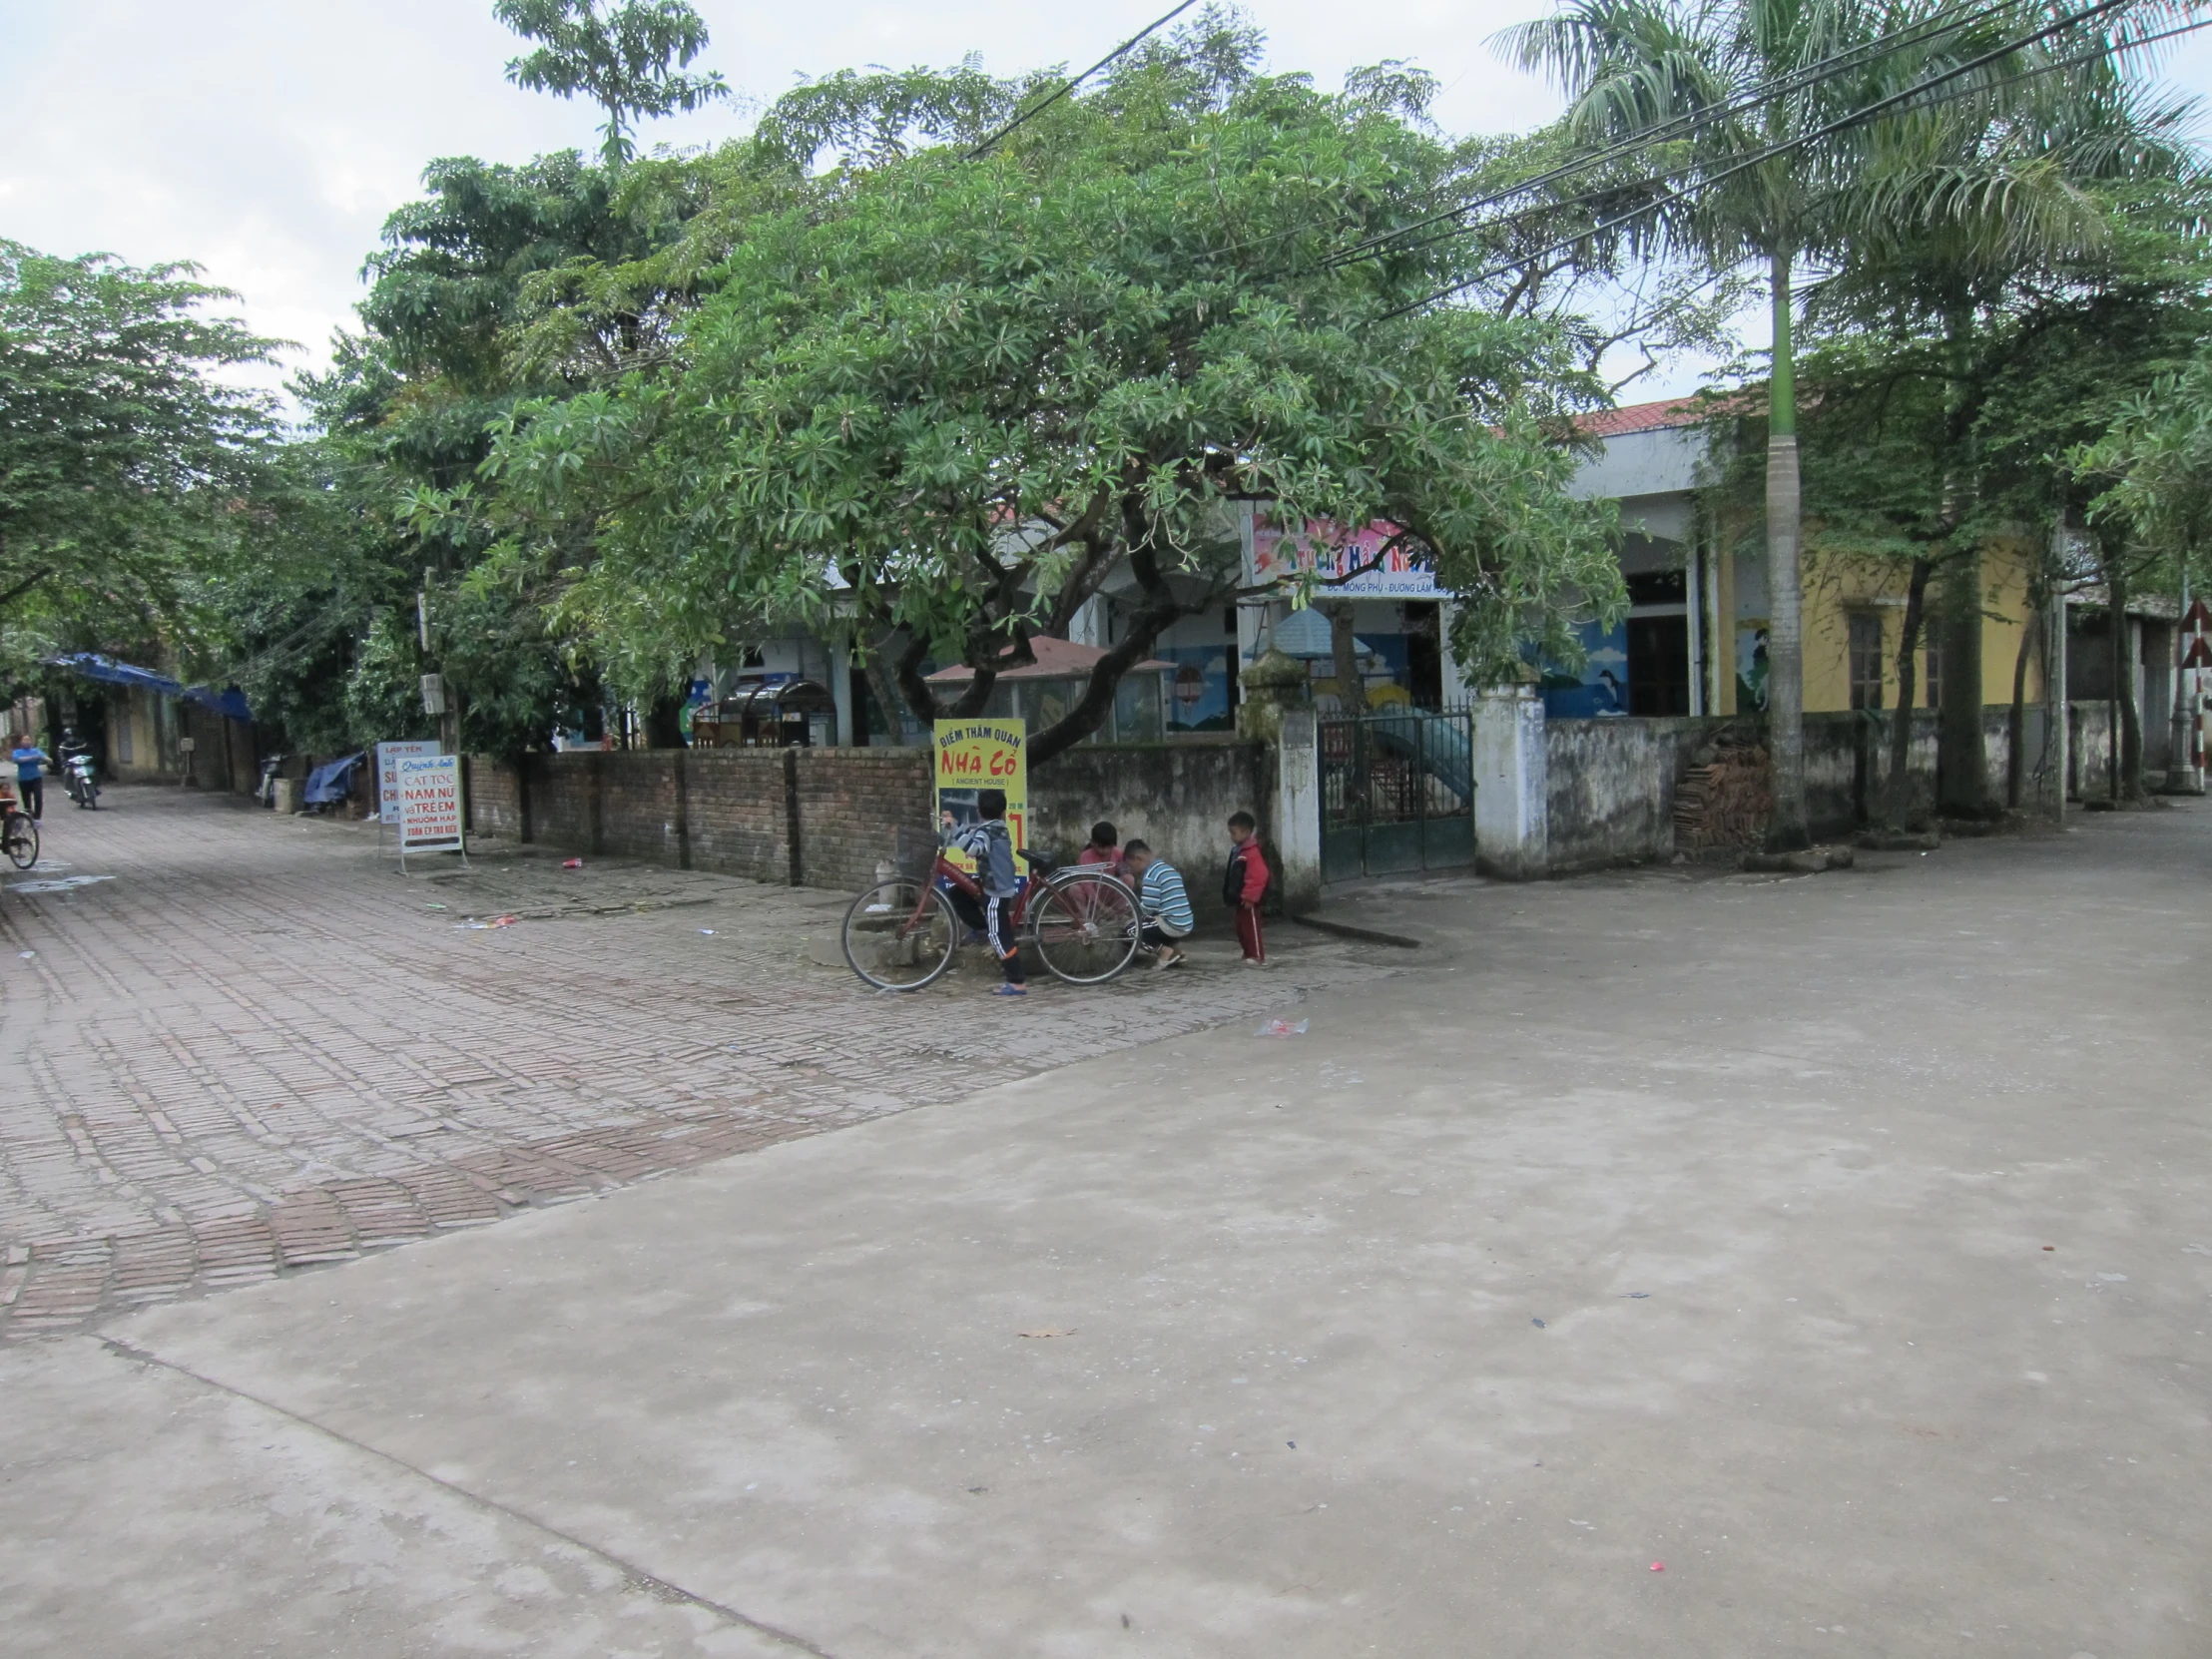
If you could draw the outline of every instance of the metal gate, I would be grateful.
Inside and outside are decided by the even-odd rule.
[[[1463,866],[1474,861],[1471,710],[1435,712],[1400,709],[1358,717],[1326,718],[1319,722],[1323,803],[1322,859],[1324,880]]]

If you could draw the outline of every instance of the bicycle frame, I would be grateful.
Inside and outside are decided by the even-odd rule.
[[[929,880],[924,885],[906,925],[909,929],[918,925],[939,879],[945,879],[965,896],[980,901],[985,897],[980,882],[947,858],[940,849],[935,859]],[[1043,877],[1033,876],[1026,879],[1014,899],[1010,920],[1017,928],[1024,919],[1030,896],[1045,882]]]

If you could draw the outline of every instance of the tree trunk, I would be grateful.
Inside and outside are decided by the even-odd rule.
[[[1954,549],[1948,560],[1942,585],[1941,632],[1943,655],[1938,734],[1939,809],[1944,815],[1965,819],[1985,819],[1991,816],[1983,719],[1982,624],[1983,596],[1979,548]]]
[[[2108,712],[2108,797],[2117,804],[2127,794],[2127,778],[2125,729],[2134,722],[2128,658],[2125,579],[2115,559],[2107,554],[2104,567],[2107,606]]]
[[[686,747],[680,720],[685,700],[677,694],[667,694],[655,698],[647,707],[644,725],[647,749],[660,750]]]
[[[2024,699],[2028,664],[2042,630],[2041,608],[2031,583],[2026,600],[2023,631],[2014,666],[2011,698],[2007,718],[2007,747],[2005,805],[2008,810],[2017,810],[2021,804],[2024,769]]]
[[[1331,602],[1326,608],[1331,626],[1333,670],[1343,711],[1351,716],[1367,712],[1367,700],[1357,658],[1357,641],[1353,624],[1354,611],[1350,601]]]
[[[900,746],[904,740],[904,724],[900,717],[906,705],[887,665],[887,658],[895,637],[887,633],[883,639],[867,650],[861,660],[861,671],[872,700],[882,713],[886,727],[886,739],[892,747]],[[864,735],[855,733],[855,742],[865,745]]]
[[[1772,759],[1774,809],[1765,839],[1768,851],[1796,851],[1810,844],[1804,762],[1802,601],[1800,560],[1802,506],[1792,334],[1791,256],[1783,252],[1772,257],[1771,295],[1774,331],[1766,501],[1769,596],[1769,742]]]
[[[2142,774],[2143,750],[2139,708],[2134,693],[2134,662],[2126,611],[2125,577],[2120,575],[2113,586],[2112,661],[2119,722],[2115,732],[2116,756],[2114,798],[2137,802],[2145,797]]]
[[[1933,562],[1925,556],[1917,556],[1912,564],[1898,656],[1899,701],[1891,723],[1889,771],[1885,786],[1883,810],[1886,823],[1893,829],[1909,828],[1913,819],[1909,770],[1914,711],[1918,689],[1917,660],[1924,624],[1926,594]]]

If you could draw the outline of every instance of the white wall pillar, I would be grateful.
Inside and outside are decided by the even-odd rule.
[[[1319,908],[1322,888],[1322,797],[1319,762],[1317,717],[1310,708],[1281,711],[1274,830],[1281,860],[1286,906],[1293,915]]]
[[[1533,686],[1515,685],[1484,690],[1477,698],[1473,726],[1474,813],[1477,865],[1484,873],[1508,879],[1540,878],[1548,871],[1548,767],[1544,707]]]

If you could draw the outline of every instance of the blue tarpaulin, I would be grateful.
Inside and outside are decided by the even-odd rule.
[[[219,691],[209,686],[188,687],[167,676],[93,653],[79,653],[48,659],[49,664],[96,681],[150,691],[159,695],[182,698],[232,719],[250,721],[253,717],[247,696],[235,686]]]
[[[249,702],[244,692],[235,686],[219,692],[208,686],[187,688],[183,695],[187,700],[229,718],[248,722],[253,718]]]
[[[365,751],[316,767],[307,777],[302,799],[306,805],[324,805],[345,799],[350,791],[350,773],[367,758]]]

